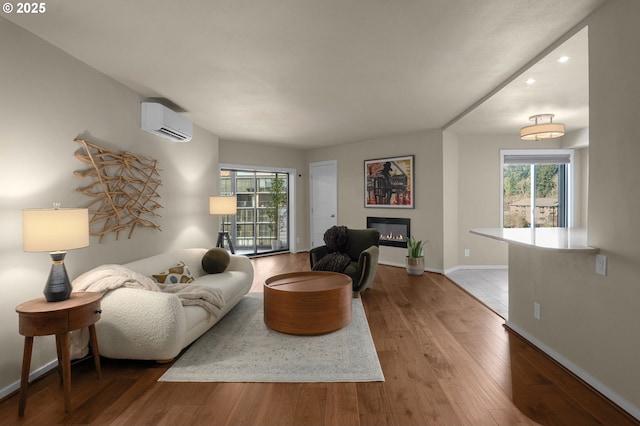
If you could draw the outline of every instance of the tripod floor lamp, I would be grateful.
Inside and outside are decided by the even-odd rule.
[[[212,215],[224,216],[225,215],[233,215],[237,214],[237,196],[211,196],[209,199],[209,213]],[[221,220],[220,230],[218,234],[216,247],[224,248],[224,240],[228,241],[229,248],[232,254],[236,254],[228,232],[224,230],[224,220]]]

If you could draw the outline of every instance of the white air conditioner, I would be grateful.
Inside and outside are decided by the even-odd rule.
[[[141,117],[141,129],[166,139],[177,142],[187,142],[191,140],[193,133],[193,126],[191,121],[161,104],[154,102],[142,102]]]

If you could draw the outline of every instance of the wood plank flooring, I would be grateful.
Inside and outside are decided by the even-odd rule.
[[[386,381],[366,383],[172,383],[156,381],[171,364],[102,359],[102,379],[98,380],[91,360],[82,361],[72,368],[72,412],[64,414],[62,389],[57,374],[50,374],[30,385],[25,416],[19,419],[17,394],[0,401],[0,424],[46,424],[181,425],[460,425],[627,425],[640,424],[520,338],[504,328],[502,319],[442,275],[407,276],[405,269],[380,265],[374,285],[361,295]],[[308,270],[308,253],[278,255],[253,259],[255,278],[252,291],[262,291],[263,279],[278,273]]]

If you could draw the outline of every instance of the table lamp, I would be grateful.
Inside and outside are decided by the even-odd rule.
[[[49,252],[52,259],[52,267],[43,293],[48,302],[55,302],[69,299],[72,289],[64,263],[65,254],[67,250],[85,247],[89,246],[89,232],[88,209],[74,208],[60,208],[60,203],[54,203],[54,207],[50,209],[26,209],[22,210],[23,232],[23,251],[28,252]]]
[[[237,196],[211,196],[209,199],[209,213],[212,215],[233,215],[237,214]],[[221,229],[219,232],[216,247],[224,248],[224,239],[228,242],[231,253],[236,254],[228,232],[224,230],[224,223],[221,221]]]

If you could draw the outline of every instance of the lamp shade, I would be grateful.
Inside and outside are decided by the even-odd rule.
[[[22,210],[23,232],[23,249],[27,252],[53,252],[80,248],[89,246],[89,230],[88,209],[76,208],[57,208],[52,209],[26,209]]]
[[[212,215],[233,215],[237,214],[237,196],[211,196],[209,199],[209,213]]]
[[[554,123],[553,120],[554,114],[539,114],[528,118],[536,124],[524,127],[520,130],[520,136],[522,140],[537,140],[555,138],[563,136],[565,133],[565,125],[561,123]]]

